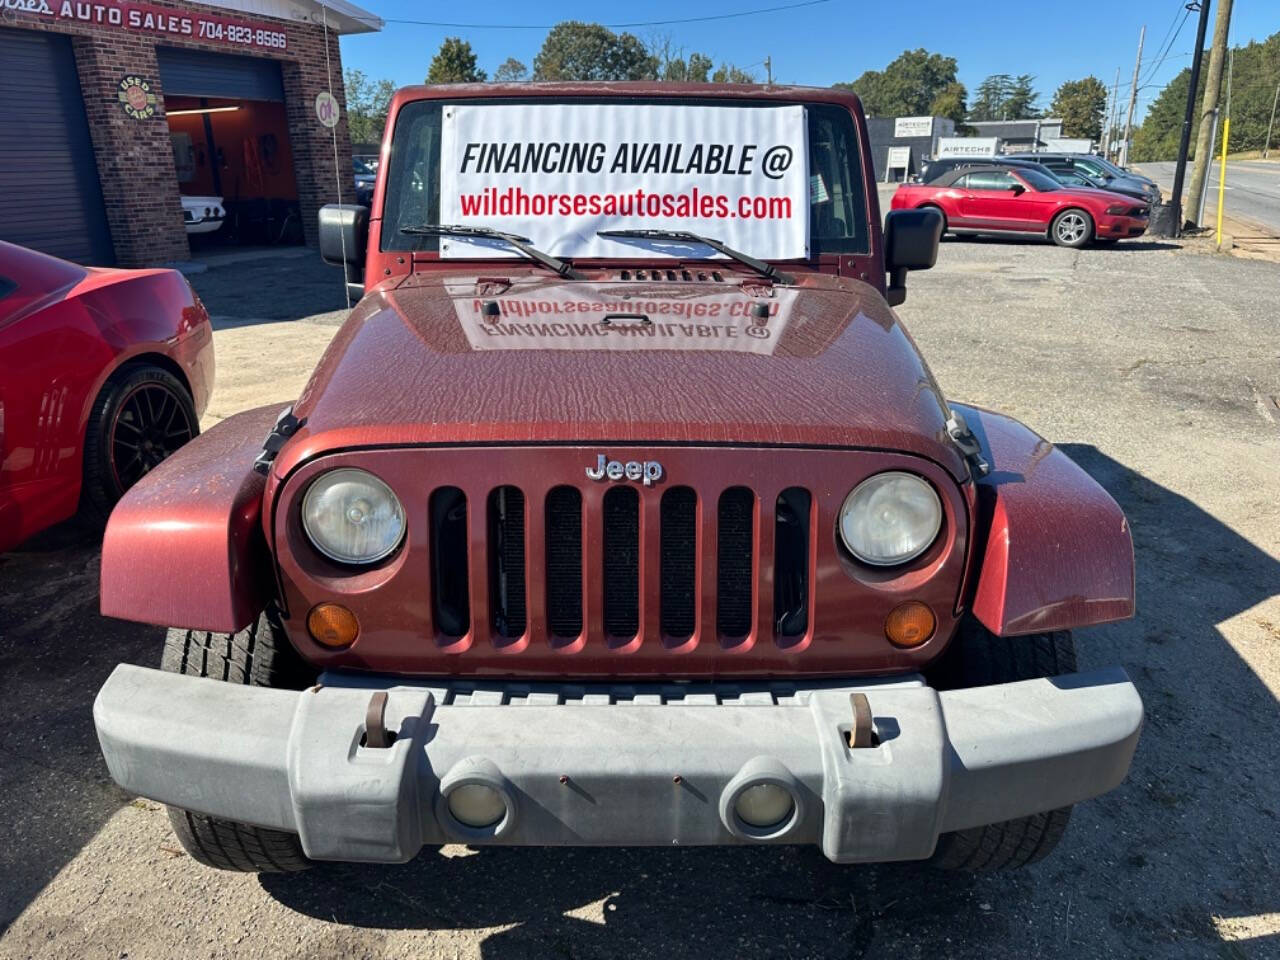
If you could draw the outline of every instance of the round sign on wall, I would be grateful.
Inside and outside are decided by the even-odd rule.
[[[337,125],[339,118],[339,106],[337,100],[326,90],[317,95],[315,103],[316,114],[321,124],[327,128],[332,128]]]
[[[117,89],[117,98],[122,108],[127,115],[136,120],[149,119],[155,115],[157,108],[157,98],[151,82],[135,75],[126,75],[119,83]]]

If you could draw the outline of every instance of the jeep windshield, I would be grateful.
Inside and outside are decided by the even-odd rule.
[[[396,116],[378,242],[380,250],[423,252],[444,259],[488,260],[519,255],[516,251],[466,234],[413,230],[425,224],[475,225],[526,237],[540,250],[563,260],[705,259],[709,253],[663,242],[656,234],[678,232],[720,238],[726,247],[762,261],[806,261],[823,254],[869,253],[869,226],[859,141],[852,114],[841,105],[738,99],[591,99],[422,100],[405,104]],[[654,231],[653,243],[642,242],[640,231]]]

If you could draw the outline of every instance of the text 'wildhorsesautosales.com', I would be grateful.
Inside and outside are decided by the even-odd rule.
[[[492,227],[528,237],[540,248],[561,257],[705,257],[711,252],[682,242],[598,238],[598,230],[637,229],[681,230],[709,236],[741,250],[767,259],[796,259],[808,256],[809,186],[804,107],[753,108],[668,105],[556,104],[445,106],[441,142],[441,222]],[[443,257],[489,257],[509,254],[495,243],[450,237],[440,242]]]

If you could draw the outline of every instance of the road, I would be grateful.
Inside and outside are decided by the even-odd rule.
[[[1003,960],[1101,958],[1263,960],[1280,956],[1280,410],[1280,342],[1274,325],[1275,265],[1147,242],[1073,251],[1042,243],[944,242],[935,270],[910,276],[908,301],[899,309],[948,396],[1007,410],[1055,442],[1103,484],[1124,509],[1133,530],[1137,563],[1138,618],[1076,634],[1081,669],[1122,664],[1145,698],[1146,722],[1132,771],[1119,790],[1077,808],[1058,852],[1039,865],[1006,875],[941,874],[908,863],[854,868],[829,865],[816,850],[789,847],[573,850],[444,847],[399,867],[328,866],[291,878],[204,870],[180,852],[159,805],[127,796],[109,783],[89,714],[93,695],[116,662],[157,663],[163,630],[97,616],[98,549],[60,530],[0,558],[0,838],[0,958],[147,960],[260,957],[473,960],[668,958]],[[247,405],[291,399],[336,327],[333,299],[294,293],[298,320],[281,320],[279,266],[264,264],[193,278],[219,323],[217,417]]]
[[[1273,235],[1280,236],[1280,162],[1255,160],[1227,161],[1224,213],[1259,223],[1268,228]],[[1134,165],[1141,172],[1158,181],[1167,196],[1172,188],[1176,164],[1171,162]],[[1211,225],[1216,214],[1220,164],[1215,159],[1209,179],[1209,190],[1205,205],[1205,225]],[[1186,179],[1190,180],[1192,167],[1188,164]]]

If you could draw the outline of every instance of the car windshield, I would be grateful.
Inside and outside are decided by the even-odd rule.
[[[1037,192],[1049,192],[1060,188],[1063,184],[1046,172],[1032,167],[1017,167],[1014,172]]]
[[[353,169],[355,174],[372,176],[375,175],[375,171],[371,164],[366,160],[360,157],[353,157]]]
[[[540,249],[560,258],[652,259],[656,257],[708,258],[706,246],[680,247],[636,237],[622,238],[608,231],[648,229],[680,230],[709,236],[763,260],[799,260],[825,253],[866,253],[871,245],[859,140],[850,110],[834,104],[786,104],[779,101],[573,98],[560,101],[532,98],[456,101],[427,100],[408,103],[398,112],[391,144],[379,246],[382,251],[418,251],[443,257],[488,259],[510,253],[494,246],[484,249],[462,237],[407,232],[403,228],[442,223],[485,224],[526,236]],[[453,164],[445,172],[441,157],[452,148]],[[528,125],[524,132],[511,130],[508,119]],[[791,161],[807,154],[807,169]]]

